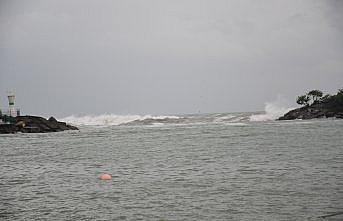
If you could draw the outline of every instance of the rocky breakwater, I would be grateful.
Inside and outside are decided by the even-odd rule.
[[[304,119],[327,118],[339,118],[343,119],[343,90],[341,90],[336,94],[338,95],[327,95],[317,100],[314,100],[312,104],[305,104],[305,106],[292,110],[287,113],[283,116],[278,119],[281,120],[285,120]],[[298,96],[298,100],[299,102],[299,98]]]
[[[57,121],[54,117],[50,117],[48,120],[42,117],[36,116],[19,116],[12,119],[12,123],[8,124],[0,124],[0,134],[17,133],[17,132],[28,133],[39,133],[58,132],[66,130],[78,130],[78,128],[74,126],[66,124],[65,122],[61,122]]]

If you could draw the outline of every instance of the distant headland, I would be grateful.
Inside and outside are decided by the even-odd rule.
[[[323,92],[319,90],[310,90],[307,94],[299,96],[297,99],[297,103],[304,106],[290,111],[283,116],[277,120],[287,120],[304,119],[327,118],[343,118],[343,89],[340,89],[335,96],[329,94],[323,95]]]
[[[0,134],[7,134],[20,132],[25,133],[38,133],[57,132],[67,130],[78,130],[78,128],[67,124],[65,122],[61,122],[57,121],[54,117],[50,117],[48,120],[42,117],[36,116],[20,116],[20,110],[14,107],[14,103],[15,97],[14,93],[9,93],[8,97],[9,107],[7,111],[2,111],[0,108]]]

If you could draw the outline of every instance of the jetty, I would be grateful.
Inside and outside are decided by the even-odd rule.
[[[9,107],[7,111],[2,111],[0,108],[0,134],[8,134],[21,132],[22,133],[39,133],[58,132],[68,130],[78,130],[78,128],[74,126],[68,124],[64,122],[57,121],[53,116],[48,119],[38,116],[21,116],[20,109],[15,109],[14,104],[15,97],[14,93],[9,93],[8,97],[8,101]]]
[[[24,133],[39,133],[58,132],[68,130],[78,130],[78,128],[74,126],[68,124],[64,122],[57,121],[54,117],[50,117],[49,119],[46,119],[42,117],[36,116],[24,116],[10,117],[10,119],[7,115],[5,118],[0,116],[0,119],[6,119],[11,121],[3,122],[0,125],[0,134],[8,134],[21,132]]]

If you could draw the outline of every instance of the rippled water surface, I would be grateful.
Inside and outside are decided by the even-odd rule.
[[[96,127],[83,127],[78,131],[43,134],[30,134],[0,135],[0,220],[319,220],[319,216],[343,211],[343,120],[315,120],[311,121],[224,123],[139,125]],[[104,172],[112,174],[113,179],[109,181],[100,181],[99,176]],[[343,220],[343,216],[335,216],[330,219]]]

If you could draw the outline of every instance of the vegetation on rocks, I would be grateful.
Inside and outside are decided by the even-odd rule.
[[[296,102],[304,107],[293,110],[287,113],[283,116],[278,119],[281,120],[305,119],[321,118],[328,117],[343,118],[343,89],[341,89],[334,95],[327,94],[323,96],[323,92],[319,90],[312,90],[308,92],[308,93],[304,95],[298,96]]]

